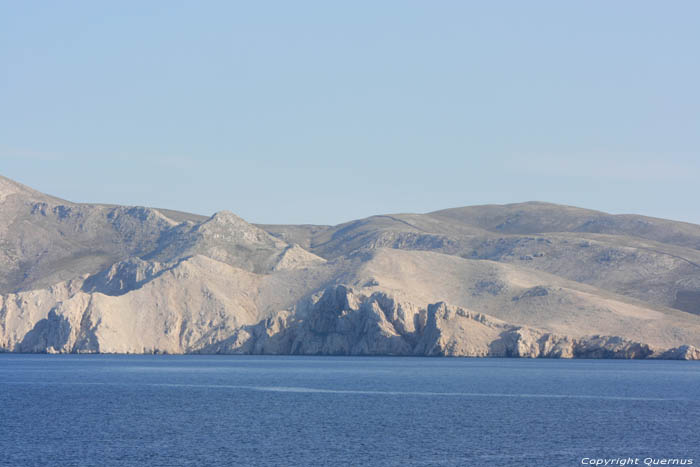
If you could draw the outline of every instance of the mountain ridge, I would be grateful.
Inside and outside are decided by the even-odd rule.
[[[613,215],[586,209],[541,202],[472,206],[415,214],[378,215],[333,226],[251,224],[226,210],[208,217],[165,209],[70,202],[41,193],[0,175],[0,351],[23,352],[383,354],[402,355],[511,356],[567,358],[700,358],[700,229],[698,225],[636,215]]]

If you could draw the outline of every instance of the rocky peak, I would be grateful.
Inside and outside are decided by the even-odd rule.
[[[230,211],[219,211],[207,220],[199,225],[196,230],[204,236],[219,240],[234,242],[241,242],[261,244],[278,245],[281,247],[287,246],[285,243],[273,237],[263,230],[250,224]]]

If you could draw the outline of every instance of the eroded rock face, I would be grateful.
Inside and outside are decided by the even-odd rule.
[[[700,350],[690,345],[658,352],[645,344],[628,340],[618,336],[592,336],[573,338],[530,327],[516,326],[486,315],[441,302],[422,307],[380,291],[367,295],[342,285],[329,287],[319,296],[302,301],[290,310],[283,310],[264,320],[256,320],[254,305],[240,300],[232,302],[214,292],[217,283],[211,276],[202,278],[203,272],[212,268],[209,259],[198,257],[162,270],[159,265],[132,261],[106,271],[90,283],[104,291],[85,292],[85,285],[66,283],[52,290],[53,296],[63,297],[58,305],[48,308],[53,302],[47,293],[30,292],[5,298],[0,306],[4,350],[23,352],[192,353],[280,354],[318,355],[395,355],[477,357],[578,358],[657,358],[695,360],[700,359]],[[154,271],[157,278],[128,293],[127,309],[118,313],[124,281],[141,279]],[[173,296],[163,296],[163,281],[193,280],[194,286],[181,287]],[[14,319],[28,323],[25,330],[15,334],[7,332]],[[139,310],[138,303],[149,303],[150,310]],[[204,287],[203,298],[194,292]],[[111,287],[112,295],[103,293]],[[148,329],[139,333],[139,326]]]
[[[542,330],[512,325],[480,313],[476,313],[440,302],[423,308],[397,300],[385,293],[375,293],[369,296],[358,295],[344,285],[326,289],[320,298],[295,314],[286,311],[237,333],[234,337],[208,348],[208,352],[258,354],[345,355],[405,355],[428,356],[556,358],[633,358],[700,359],[700,350],[687,346],[662,352],[656,351],[647,345],[615,336],[594,336],[575,338],[553,334]]]
[[[665,359],[680,360],[700,360],[700,349],[693,346],[685,345],[670,349],[664,352],[659,357]]]
[[[259,316],[253,299],[245,294],[231,294],[229,290],[252,290],[259,280],[255,275],[201,256],[197,256],[167,266],[135,260],[124,262],[84,281],[73,281],[59,284],[48,290],[30,291],[6,295],[0,302],[0,346],[10,351],[29,352],[185,353],[198,350],[228,337],[241,327],[257,323]]]

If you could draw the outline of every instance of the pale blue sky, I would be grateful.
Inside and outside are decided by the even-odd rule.
[[[267,1],[59,2],[0,0],[0,174],[69,200],[157,206],[208,214],[226,208],[255,223],[335,223],[379,213],[420,212],[465,205],[541,200],[615,212],[632,212],[700,223],[700,2],[694,1],[496,1],[359,1],[347,2]]]

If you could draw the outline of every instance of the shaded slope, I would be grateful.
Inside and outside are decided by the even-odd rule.
[[[221,212],[209,218],[172,211],[140,207],[78,204],[47,196],[4,178],[0,179],[0,293],[40,288],[87,274],[93,274],[115,263],[134,257],[170,262],[197,254],[203,254],[241,268],[257,272],[267,271],[277,268],[291,268],[323,262],[320,258],[302,249],[275,238],[228,212]],[[203,219],[197,223],[192,219]]]
[[[0,292],[43,287],[84,274],[93,273],[115,262],[130,256],[144,254],[156,246],[161,235],[177,223],[150,208],[89,205],[80,205],[44,195],[29,189],[16,189],[15,184],[1,178],[0,215],[2,221],[0,229]]]

